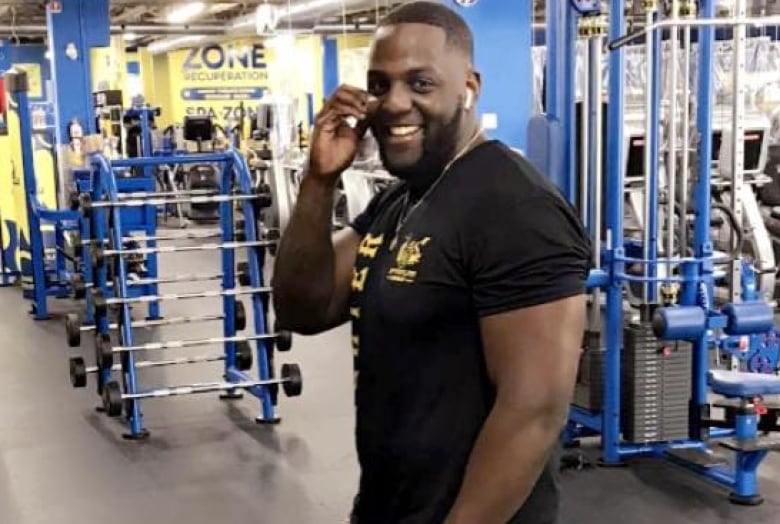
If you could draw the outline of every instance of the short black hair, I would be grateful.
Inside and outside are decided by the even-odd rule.
[[[408,23],[415,23],[431,25],[443,29],[447,37],[447,43],[460,51],[473,61],[474,49],[472,32],[462,17],[451,9],[439,3],[428,1],[420,0],[404,4],[392,10],[378,23],[378,27]]]

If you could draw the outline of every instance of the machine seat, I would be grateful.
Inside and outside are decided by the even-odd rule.
[[[746,372],[739,372],[723,370],[713,370],[708,373],[708,382],[713,392],[729,397],[750,397],[772,395],[780,395],[780,376]]]

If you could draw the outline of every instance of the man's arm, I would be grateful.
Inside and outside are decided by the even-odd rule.
[[[581,295],[544,304],[489,316],[482,319],[481,328],[487,368],[496,388],[497,398],[472,451],[460,492],[445,524],[505,524],[522,506],[531,492],[547,461],[565,423],[575,383],[585,319],[585,296]]]
[[[304,334],[315,334],[339,325],[347,319],[352,270],[361,238],[354,229],[346,228],[333,236],[331,230],[335,185],[307,175],[303,180],[293,214],[279,245],[274,267],[272,283],[274,298],[274,307],[280,328],[288,329]]]
[[[281,239],[276,258],[272,283],[274,295],[274,306],[279,327],[305,334],[314,334],[338,325],[347,319],[352,270],[361,238],[354,229],[348,228],[332,238],[331,230],[335,188],[341,175],[354,160],[360,142],[369,124],[368,116],[376,108],[376,103],[365,91],[342,84],[324,105],[317,117],[310,142],[310,151],[307,171],[302,183],[291,219]],[[358,122],[354,128],[348,125],[346,117],[354,117]]]

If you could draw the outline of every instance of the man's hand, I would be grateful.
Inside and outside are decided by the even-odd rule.
[[[347,228],[332,237],[331,229],[335,187],[341,174],[354,161],[360,142],[368,127],[370,116],[377,106],[377,101],[360,89],[342,85],[327,102],[317,117],[310,145],[309,166],[302,182],[293,214],[278,247],[272,283],[276,316],[280,327],[305,334],[316,334],[348,320],[348,306],[354,262],[361,238],[354,230]],[[350,117],[359,119],[353,128],[345,120]]]
[[[471,455],[459,495],[445,524],[504,524],[518,512],[531,492],[547,461],[565,422],[575,383],[585,319],[585,297],[581,295],[541,305],[486,317],[481,322],[484,349],[488,372],[496,387],[496,402],[481,431]]]
[[[316,118],[315,126],[310,143],[309,175],[330,183],[335,184],[342,172],[348,168],[354,160],[361,142],[369,125],[370,119],[377,106],[377,100],[366,92],[355,87],[343,85],[330,97]],[[352,127],[348,122],[350,116],[356,123]]]

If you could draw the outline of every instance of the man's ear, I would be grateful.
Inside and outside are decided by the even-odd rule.
[[[466,96],[464,104],[464,108],[467,110],[471,109],[479,98],[481,87],[481,78],[479,73],[474,70],[470,71],[466,80]]]

